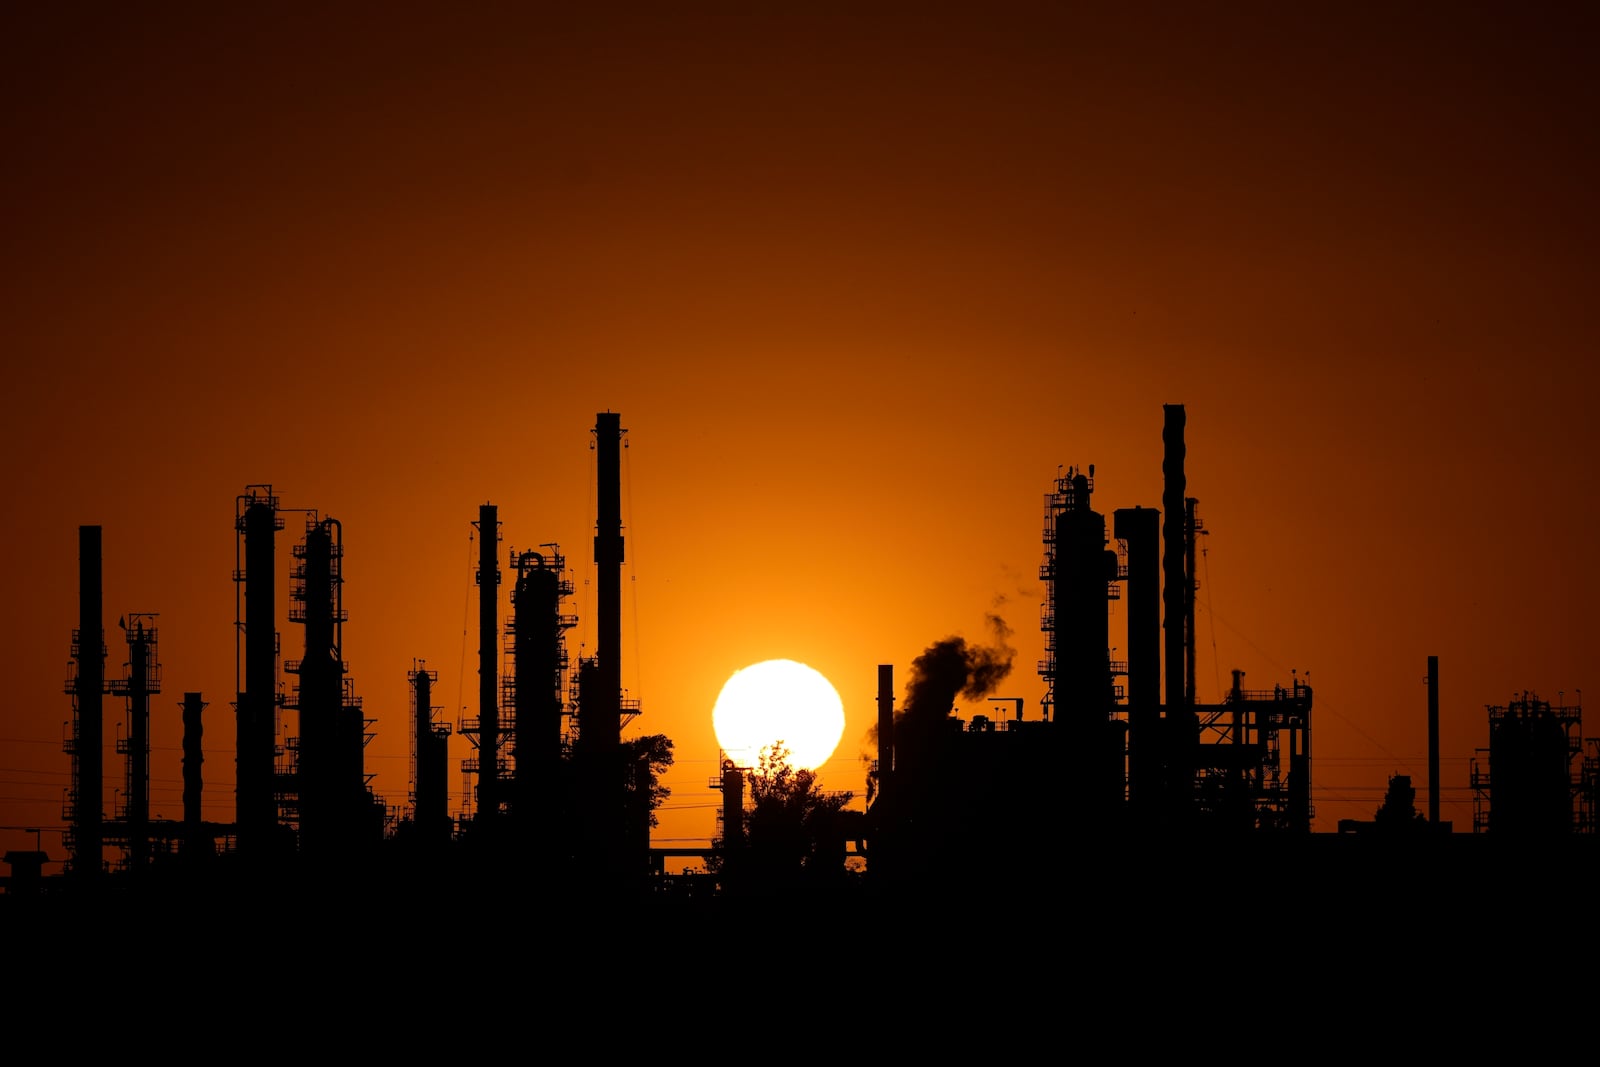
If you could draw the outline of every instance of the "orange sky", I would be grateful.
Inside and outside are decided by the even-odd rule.
[[[1096,464],[1096,509],[1161,505],[1162,404],[1187,406],[1188,486],[1209,534],[1200,570],[1197,677],[1202,701],[1216,701],[1236,666],[1256,688],[1312,673],[1315,828],[1371,816],[1394,772],[1426,788],[1426,658],[1440,656],[1444,817],[1470,828],[1469,758],[1488,741],[1485,709],[1525,689],[1570,701],[1592,676],[1600,629],[1592,558],[1597,157],[1594,14],[1548,9],[1245,5],[1142,16],[1021,5],[685,5],[488,6],[394,17],[390,5],[241,12],[209,8],[0,14],[4,229],[0,324],[8,371],[0,438],[9,459],[3,644],[9,687],[0,739],[0,848],[42,847],[60,859],[79,524],[103,525],[108,677],[121,676],[120,614],[156,611],[165,684],[154,705],[153,812],[181,817],[178,704],[187,689],[206,696],[207,817],[232,819],[235,498],[251,483],[344,524],[345,661],[375,731],[366,767],[392,804],[409,791],[409,669],[425,659],[447,718],[476,713],[475,520],[481,503],[498,505],[505,548],[560,542],[579,586],[571,653],[593,652],[591,429],[600,410],[623,415],[624,680],[645,711],[629,730],[669,734],[679,757],[657,844],[702,844],[714,833],[712,702],[732,671],[762,658],[791,657],[823,670],[844,695],[848,729],[824,783],[860,792],[879,663],[903,685],[916,654],[952,633],[983,641],[991,610],[1014,628],[1015,670],[1000,690],[1038,715],[1043,501],[1060,466]],[[284,656],[299,658],[299,627],[283,622]],[[123,764],[107,755],[107,810]],[[106,699],[108,745],[123,704]]]

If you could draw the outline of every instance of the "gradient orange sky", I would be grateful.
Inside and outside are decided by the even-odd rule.
[[[1315,829],[1373,815],[1390,774],[1409,773],[1426,801],[1426,657],[1440,656],[1443,817],[1471,829],[1470,757],[1488,742],[1486,708],[1525,690],[1576,701],[1600,647],[1594,543],[1597,117],[1595,12],[1554,5],[909,5],[402,5],[142,6],[0,13],[4,288],[7,591],[0,632],[8,686],[0,744],[0,848],[61,850],[79,525],[103,526],[107,677],[121,677],[119,614],[157,612],[164,691],[153,701],[153,814],[181,818],[179,701],[189,689],[205,694],[206,817],[232,820],[235,498],[251,483],[343,523],[346,662],[376,735],[365,754],[375,789],[398,806],[410,790],[408,670],[425,660],[447,720],[478,712],[474,519],[481,503],[498,505],[505,549],[559,542],[578,582],[571,654],[593,653],[594,415],[622,413],[625,685],[645,710],[627,732],[667,732],[677,749],[657,844],[702,845],[715,833],[713,702],[724,679],[757,659],[791,657],[824,671],[846,700],[846,741],[821,773],[827,786],[862,793],[878,663],[894,664],[899,687],[924,647],[951,634],[985,642],[990,611],[1011,625],[1016,668],[998,692],[1038,715],[1043,500],[1061,466],[1096,464],[1096,510],[1161,505],[1162,404],[1187,407],[1188,488],[1208,532],[1199,569],[1197,679],[1201,701],[1216,702],[1237,667],[1254,688],[1312,675]],[[298,659],[302,633],[282,621],[283,656]],[[281,574],[304,528],[288,513]],[[107,752],[107,813],[124,764]],[[108,748],[125,712],[106,698]],[[451,738],[451,789],[467,748]]]

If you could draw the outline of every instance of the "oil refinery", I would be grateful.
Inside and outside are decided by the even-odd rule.
[[[1327,854],[1346,870],[1371,872],[1361,857],[1444,856],[1444,840],[1517,841],[1592,858],[1600,820],[1600,747],[1582,737],[1581,707],[1531,695],[1489,710],[1490,744],[1472,764],[1473,826],[1455,827],[1439,818],[1436,657],[1429,665],[1430,782],[1420,811],[1409,778],[1398,775],[1374,820],[1341,820],[1336,834],[1313,832],[1314,690],[1296,671],[1267,688],[1246,688],[1237,670],[1220,703],[1199,703],[1194,680],[1196,548],[1203,526],[1186,477],[1185,408],[1166,405],[1160,505],[1095,510],[1095,469],[1065,468],[1044,498],[1039,716],[1025,719],[1021,699],[1006,713],[957,717],[957,696],[987,697],[983,650],[954,640],[930,646],[896,688],[897,664],[863,664],[877,689],[876,749],[864,811],[818,801],[794,825],[804,839],[773,863],[771,838],[762,838],[755,769],[725,763],[715,782],[722,796],[710,849],[673,851],[651,845],[656,776],[670,757],[670,739],[623,739],[624,727],[643,711],[622,689],[620,415],[600,412],[595,421],[597,648],[573,661],[566,646],[573,584],[559,544],[503,549],[497,506],[485,502],[477,513],[478,692],[476,713],[452,723],[436,703],[437,674],[419,660],[411,672],[409,803],[396,809],[374,794],[363,755],[373,733],[344,658],[343,525],[324,513],[285,507],[271,485],[247,485],[236,499],[236,689],[223,704],[200,691],[182,694],[182,818],[153,817],[149,797],[151,700],[163,687],[156,613],[123,615],[115,624],[128,649],[124,676],[107,678],[100,526],[79,526],[79,622],[71,637],[68,828],[60,874],[43,850],[7,852],[3,898],[106,896],[126,887],[212,895],[359,890],[381,883],[389,893],[481,894],[495,887],[538,885],[575,898],[712,900],[783,892],[845,900],[877,894],[1042,889],[1111,856],[1241,877],[1256,859]],[[234,819],[202,818],[205,761],[235,759]],[[448,741],[454,728],[472,748],[458,769],[471,783],[471,805],[451,810]],[[277,543],[295,517],[290,604],[278,604]],[[124,765],[105,767],[107,697],[125,703],[126,727],[113,747]],[[704,864],[689,874],[666,874],[666,857],[688,851]],[[1125,658],[1113,658],[1112,603],[1126,620]],[[120,781],[114,811],[101,803],[108,774]],[[217,711],[230,704],[233,729],[216,729]],[[499,617],[501,585],[509,586],[510,617]]]

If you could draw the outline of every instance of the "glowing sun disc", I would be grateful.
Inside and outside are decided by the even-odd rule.
[[[793,660],[764,661],[735,672],[724,685],[713,708],[713,726],[720,747],[738,766],[757,767],[762,749],[781,740],[790,752],[790,764],[797,769],[817,769],[833,754],[844,732],[845,718],[841,697],[826,677],[814,669]]]

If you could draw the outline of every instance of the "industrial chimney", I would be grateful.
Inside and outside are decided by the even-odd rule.
[[[184,847],[187,854],[197,854],[202,842],[203,829],[203,711],[206,705],[201,692],[185,692],[182,706],[182,764],[184,827]]]
[[[598,414],[594,432],[597,454],[597,526],[594,549],[599,597],[597,607],[597,654],[599,697],[602,705],[590,720],[599,728],[600,736],[592,739],[595,746],[609,751],[620,743],[621,712],[620,601],[621,567],[624,562],[624,544],[620,511],[620,444],[623,433],[618,413],[607,412]]]
[[[277,703],[277,665],[275,532],[283,526],[271,485],[249,486],[237,500],[236,529],[238,536],[235,577],[243,602],[238,622],[244,645],[242,678],[236,673],[239,697],[236,712],[236,823],[240,851],[260,856],[268,850],[277,830],[277,809],[274,789]]]
[[[73,637],[74,677],[67,691],[73,696],[75,718],[72,746],[73,761],[71,823],[74,874],[92,878],[100,873],[103,856],[103,709],[105,648],[102,621],[102,528],[96,524],[79,527],[79,626]]]
[[[477,818],[481,821],[492,820],[500,811],[501,802],[499,754],[500,746],[498,707],[498,589],[500,576],[498,565],[499,524],[495,504],[481,504],[478,525],[480,543],[480,557],[477,578],[480,611],[478,761],[479,774]]]
[[[1170,714],[1185,704],[1184,683],[1186,676],[1184,665],[1186,600],[1185,593],[1185,570],[1186,480],[1184,467],[1186,450],[1184,435],[1186,417],[1183,405],[1164,405],[1165,419],[1164,432],[1163,549],[1166,705]]]

